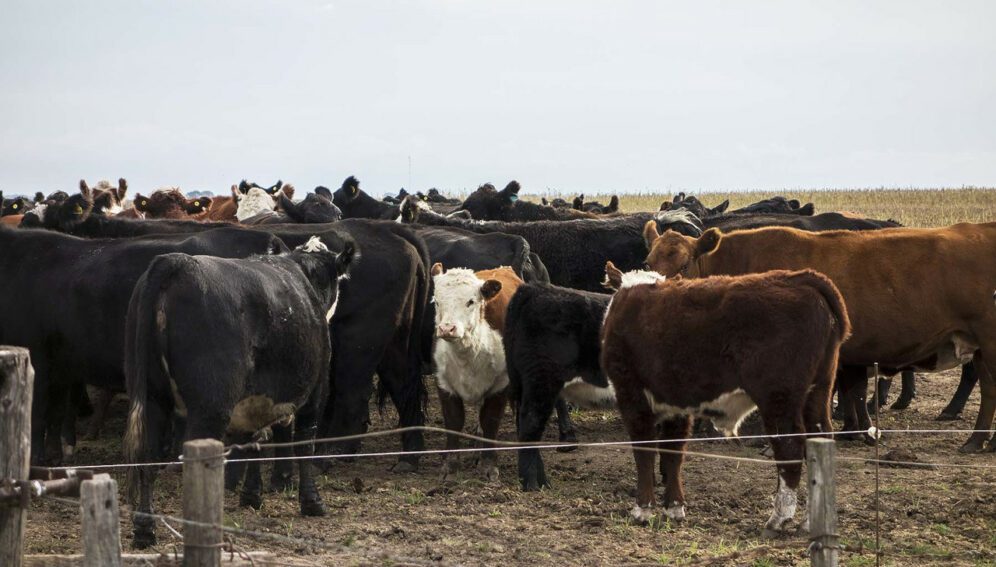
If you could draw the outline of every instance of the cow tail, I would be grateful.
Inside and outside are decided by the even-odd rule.
[[[834,326],[838,333],[837,338],[841,343],[851,335],[851,326],[843,298],[838,289],[829,278],[821,273],[811,270],[805,270],[798,275],[805,278],[806,282],[820,293],[826,302],[836,323]]]
[[[162,442],[165,423],[172,408],[172,399],[161,391],[163,384],[156,378],[164,378],[166,349],[165,330],[165,317],[159,315],[162,309],[161,292],[180,266],[165,255],[154,259],[149,268],[137,283],[130,299],[126,320],[124,365],[126,384],[130,405],[123,445],[126,461],[132,463],[148,461],[159,449]],[[133,501],[137,490],[140,468],[131,466],[128,475],[128,495]],[[150,415],[150,402],[159,405],[154,415]]]

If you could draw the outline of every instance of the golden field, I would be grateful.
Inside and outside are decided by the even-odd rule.
[[[911,227],[929,227],[944,226],[960,222],[996,222],[996,188],[965,187],[956,189],[890,189],[753,191],[685,193],[697,197],[707,206],[712,207],[726,199],[730,199],[730,210],[777,195],[800,200],[803,204],[813,202],[817,212],[848,211],[870,218],[881,219],[893,219]],[[663,200],[671,200],[671,195],[656,193],[619,193],[621,209],[627,212],[657,210]],[[607,203],[612,194],[585,194],[586,199]],[[575,195],[542,195],[548,198],[559,196],[570,201]],[[527,199],[538,201],[540,196],[529,195]]]

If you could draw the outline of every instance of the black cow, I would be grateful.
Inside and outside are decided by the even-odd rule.
[[[781,213],[734,214],[730,213],[708,217],[702,220],[703,229],[716,227],[723,232],[727,232],[772,226],[784,226],[812,232],[832,230],[873,230],[903,226],[896,221],[859,218],[833,212],[810,216]]]
[[[394,220],[399,217],[400,205],[392,205],[375,199],[359,188],[359,180],[350,175],[333,195],[333,202],[342,212],[343,218],[363,218],[389,220]]]
[[[319,185],[313,193],[308,193],[303,201],[296,203],[282,193],[278,195],[278,204],[281,210],[266,211],[240,221],[242,225],[276,224],[296,223],[305,224],[316,224],[336,222],[342,218],[342,211],[333,203],[331,190]]]
[[[558,197],[554,198],[549,202],[544,196],[541,200],[541,204],[545,206],[551,206],[555,208],[567,208],[572,206],[572,204],[567,202],[565,199]]]
[[[808,203],[803,205],[796,199],[787,199],[781,196],[776,196],[771,198],[762,200],[730,212],[743,214],[752,213],[784,213],[810,216],[814,214],[814,207],[813,203]]]
[[[526,284],[519,287],[509,304],[503,341],[509,378],[509,399],[516,416],[518,440],[527,444],[540,441],[555,404],[562,391],[569,401],[583,405],[602,405],[614,402],[614,396],[599,365],[599,331],[610,299],[609,295],[575,290],[546,285]],[[549,485],[538,448],[519,450],[518,468],[523,490],[535,490]]]
[[[549,283],[549,273],[539,256],[533,252],[524,238],[512,234],[496,233],[480,234],[454,227],[436,227],[420,225],[411,225],[426,244],[432,263],[440,263],[446,267],[466,268],[476,271],[492,269],[502,266],[508,266],[527,283]]]
[[[663,211],[670,210],[688,210],[695,214],[698,218],[705,218],[725,212],[729,205],[729,201],[726,200],[719,205],[713,208],[708,208],[694,196],[686,196],[683,191],[674,196],[672,201],[664,201],[661,205],[659,210]]]
[[[283,243],[272,235],[229,228],[184,235],[160,235],[123,239],[82,239],[49,231],[11,229],[0,227],[0,313],[0,343],[30,348],[35,374],[35,391],[32,410],[32,461],[42,463],[46,433],[55,444],[66,406],[69,386],[81,382],[117,391],[124,390],[122,359],[126,302],[137,280],[157,255],[175,252],[232,257],[242,257],[285,250]],[[75,439],[67,439],[69,446],[75,445]]]
[[[513,222],[544,220],[572,220],[584,218],[595,218],[595,214],[575,210],[571,208],[556,208],[520,200],[518,194],[520,190],[520,184],[516,181],[511,181],[503,190],[497,191],[494,185],[488,183],[481,186],[465,199],[460,210],[467,210],[475,220],[483,220]]]
[[[661,227],[673,229],[688,235],[701,234],[701,229],[693,223],[694,217],[686,211],[654,213],[637,213],[615,217],[566,221],[506,222],[463,221],[444,217],[415,207],[406,201],[401,216],[406,223],[413,219],[419,223],[437,226],[451,226],[479,233],[499,232],[521,236],[528,242],[532,251],[539,255],[548,269],[552,284],[592,291],[601,291],[605,262],[611,260],[618,266],[622,262],[630,270],[642,266],[647,250],[642,234],[642,227],[648,220],[656,219]]]
[[[131,463],[157,461],[165,457],[162,449],[174,410],[186,417],[185,439],[223,438],[226,433],[254,434],[277,424],[294,427],[295,451],[299,460],[299,502],[302,515],[319,516],[327,513],[310,472],[317,424],[327,397],[331,347],[328,324],[336,308],[339,280],[344,277],[354,254],[349,245],[339,255],[329,251],[317,236],[290,253],[237,260],[169,253],[155,259],[135,287],[130,300],[126,324],[125,371],[131,405],[125,439],[125,452]],[[134,543],[139,548],[155,545],[154,520],[146,516],[134,517]],[[139,472],[139,512],[152,513],[153,471],[149,469]],[[259,465],[253,462],[247,486],[259,491]]]

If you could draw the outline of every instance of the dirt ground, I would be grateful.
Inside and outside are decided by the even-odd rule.
[[[514,452],[500,454],[501,478],[495,482],[482,482],[470,468],[458,483],[439,481],[440,455],[426,456],[417,474],[389,473],[394,457],[376,457],[336,463],[318,482],[330,514],[322,519],[298,516],[296,493],[268,494],[260,511],[238,508],[238,495],[226,495],[225,523],[232,527],[308,540],[307,544],[239,536],[234,539],[243,550],[271,550],[293,565],[550,565],[809,565],[804,536],[765,541],[758,537],[771,508],[776,473],[772,465],[690,457],[685,468],[688,519],[680,525],[634,525],[628,518],[636,474],[630,451],[619,448],[588,447],[569,453],[543,452],[552,488],[538,493],[521,493],[516,476]],[[880,469],[881,538],[885,565],[996,565],[996,454],[963,455],[957,452],[966,434],[894,435],[883,440],[882,453],[895,448],[913,452],[920,461],[987,465],[993,468]],[[840,533],[849,550],[841,553],[843,565],[875,565],[874,467],[861,461],[841,461],[836,470]],[[971,428],[979,403],[978,391],[972,395],[962,422],[933,421],[957,386],[957,372],[921,377],[917,400],[905,411],[882,410],[882,429]],[[43,501],[32,504],[27,531],[27,553],[81,553],[79,509],[62,502]],[[74,465],[118,462],[125,407],[123,400],[116,401],[114,417],[98,441],[81,441]],[[614,411],[575,413],[581,442],[626,440],[620,419]],[[157,486],[156,505],[159,513],[180,515],[179,472],[163,473]],[[759,449],[723,441],[695,443],[693,450],[756,458]],[[853,443],[838,443],[839,456],[866,458],[873,456],[873,448]],[[398,439],[392,436],[367,440],[365,452],[398,450]],[[122,492],[122,544],[131,548],[131,517]],[[390,409],[380,416],[373,408],[373,429],[388,429],[397,422]],[[159,525],[159,550],[171,552],[180,541]],[[442,426],[439,408],[433,398],[427,423]],[[500,436],[511,441],[515,430],[508,415]],[[427,434],[428,448],[442,448],[442,435]],[[556,425],[551,423],[546,440],[556,441]],[[125,475],[115,473],[122,487]]]

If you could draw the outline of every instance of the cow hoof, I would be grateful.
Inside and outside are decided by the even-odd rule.
[[[890,407],[890,409],[895,410],[903,410],[908,409],[913,399],[912,397],[908,398],[900,397]]]
[[[239,505],[241,507],[249,507],[255,510],[258,510],[262,508],[263,503],[261,495],[252,493],[246,493],[244,492],[240,494]]]
[[[774,452],[772,447],[770,444],[766,446],[760,451],[760,455],[767,458],[773,458],[774,456]]]
[[[675,522],[680,522],[684,520],[686,516],[684,507],[682,503],[675,502],[672,506],[665,508],[665,514],[670,521]]]
[[[412,473],[417,471],[417,465],[413,463],[406,461],[399,461],[392,466],[391,472],[400,474],[407,473]]]
[[[301,503],[301,515],[309,517],[321,517],[327,515],[327,509],[322,501],[308,501]]]
[[[985,438],[973,435],[958,451],[962,453],[978,453],[983,452],[985,445]]]
[[[646,507],[642,507],[636,504],[630,512],[631,517],[638,523],[643,524],[649,523],[654,517],[652,506],[651,504]]]
[[[961,419],[960,413],[953,413],[941,411],[943,412],[934,419],[937,421],[956,421]]]
[[[543,488],[548,488],[550,487],[549,483],[545,482],[540,482],[536,479],[528,479],[522,481],[522,492],[532,492],[539,491]]]
[[[156,537],[154,533],[149,534],[143,533],[144,534],[135,533],[133,539],[133,547],[140,550],[149,548],[155,546],[157,543]]]
[[[560,443],[569,444],[577,444],[577,437],[575,431],[569,431],[561,434],[559,439]],[[568,446],[561,446],[556,448],[556,451],[560,453],[566,453],[575,451],[578,447],[575,445],[570,445]]]
[[[768,540],[781,538],[786,534],[782,531],[767,527],[762,530],[761,537],[763,539],[768,539]]]
[[[294,486],[293,480],[289,479],[277,481],[272,480],[268,486],[268,491],[275,493],[280,493],[292,490]]]

